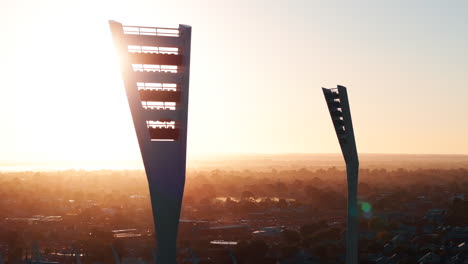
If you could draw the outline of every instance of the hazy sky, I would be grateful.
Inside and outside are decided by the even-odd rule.
[[[334,87],[338,84],[347,85],[359,152],[371,153],[415,153],[468,154],[468,86],[468,1],[392,0],[344,1],[297,1],[210,0],[128,1],[0,0],[0,120],[1,124],[0,161],[46,160],[135,160],[140,158],[136,139],[107,22],[109,18],[132,25],[177,27],[179,23],[193,26],[192,41],[188,151],[190,156],[208,153],[305,153],[340,152],[320,87]]]

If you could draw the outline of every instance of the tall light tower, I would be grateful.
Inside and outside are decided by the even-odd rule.
[[[132,26],[123,26],[120,22],[109,21],[114,43],[119,55],[122,76],[148,180],[158,248],[156,255],[157,264],[176,264],[176,242],[186,171],[186,149],[190,62],[191,26],[179,25],[179,28],[163,28]]]
[[[338,85],[337,88],[328,89],[326,88],[322,88],[327,104],[346,164],[348,192],[347,221],[346,244],[346,264],[358,264],[358,212],[357,199],[358,179],[359,163],[352,122],[346,87]]]

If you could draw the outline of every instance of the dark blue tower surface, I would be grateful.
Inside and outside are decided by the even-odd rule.
[[[357,204],[358,182],[359,162],[350,109],[346,87],[338,85],[337,88],[328,89],[322,88],[332,120],[336,134],[338,138],[344,159],[346,164],[348,192],[347,221],[346,244],[346,264],[358,264],[358,208]]]
[[[119,55],[122,76],[148,180],[158,247],[156,257],[157,263],[176,264],[176,241],[186,173],[186,149],[190,62],[191,26],[181,25],[177,28],[162,28],[131,26],[124,26],[120,23],[113,21],[109,21],[114,43]]]

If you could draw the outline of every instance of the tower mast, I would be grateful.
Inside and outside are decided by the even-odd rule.
[[[186,151],[190,64],[191,26],[181,25],[177,28],[164,28],[133,26],[127,26],[115,21],[109,21],[111,31],[120,60],[121,72],[149,185],[158,250],[156,254],[157,263],[176,264],[176,243],[181,206],[185,182],[186,168]]]
[[[348,193],[347,218],[346,247],[346,264],[358,264],[358,208],[357,203],[358,181],[359,163],[351,115],[346,87],[338,85],[337,88],[332,89],[322,88],[335,130],[342,152],[346,164]]]

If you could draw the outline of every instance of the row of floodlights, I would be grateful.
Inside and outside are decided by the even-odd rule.
[[[341,144],[346,142],[346,130],[343,113],[342,104],[339,93],[338,89],[329,89],[323,88],[323,92],[330,112],[335,130]]]
[[[174,28],[162,28],[152,27],[130,26],[123,26],[123,28],[124,34],[133,35],[144,35],[157,36],[178,37],[180,36],[180,33],[178,29]]]
[[[148,46],[142,46],[130,45],[128,46],[128,50],[129,52],[140,53],[155,53],[160,54],[177,55],[179,51],[180,50],[176,47],[168,47]]]

